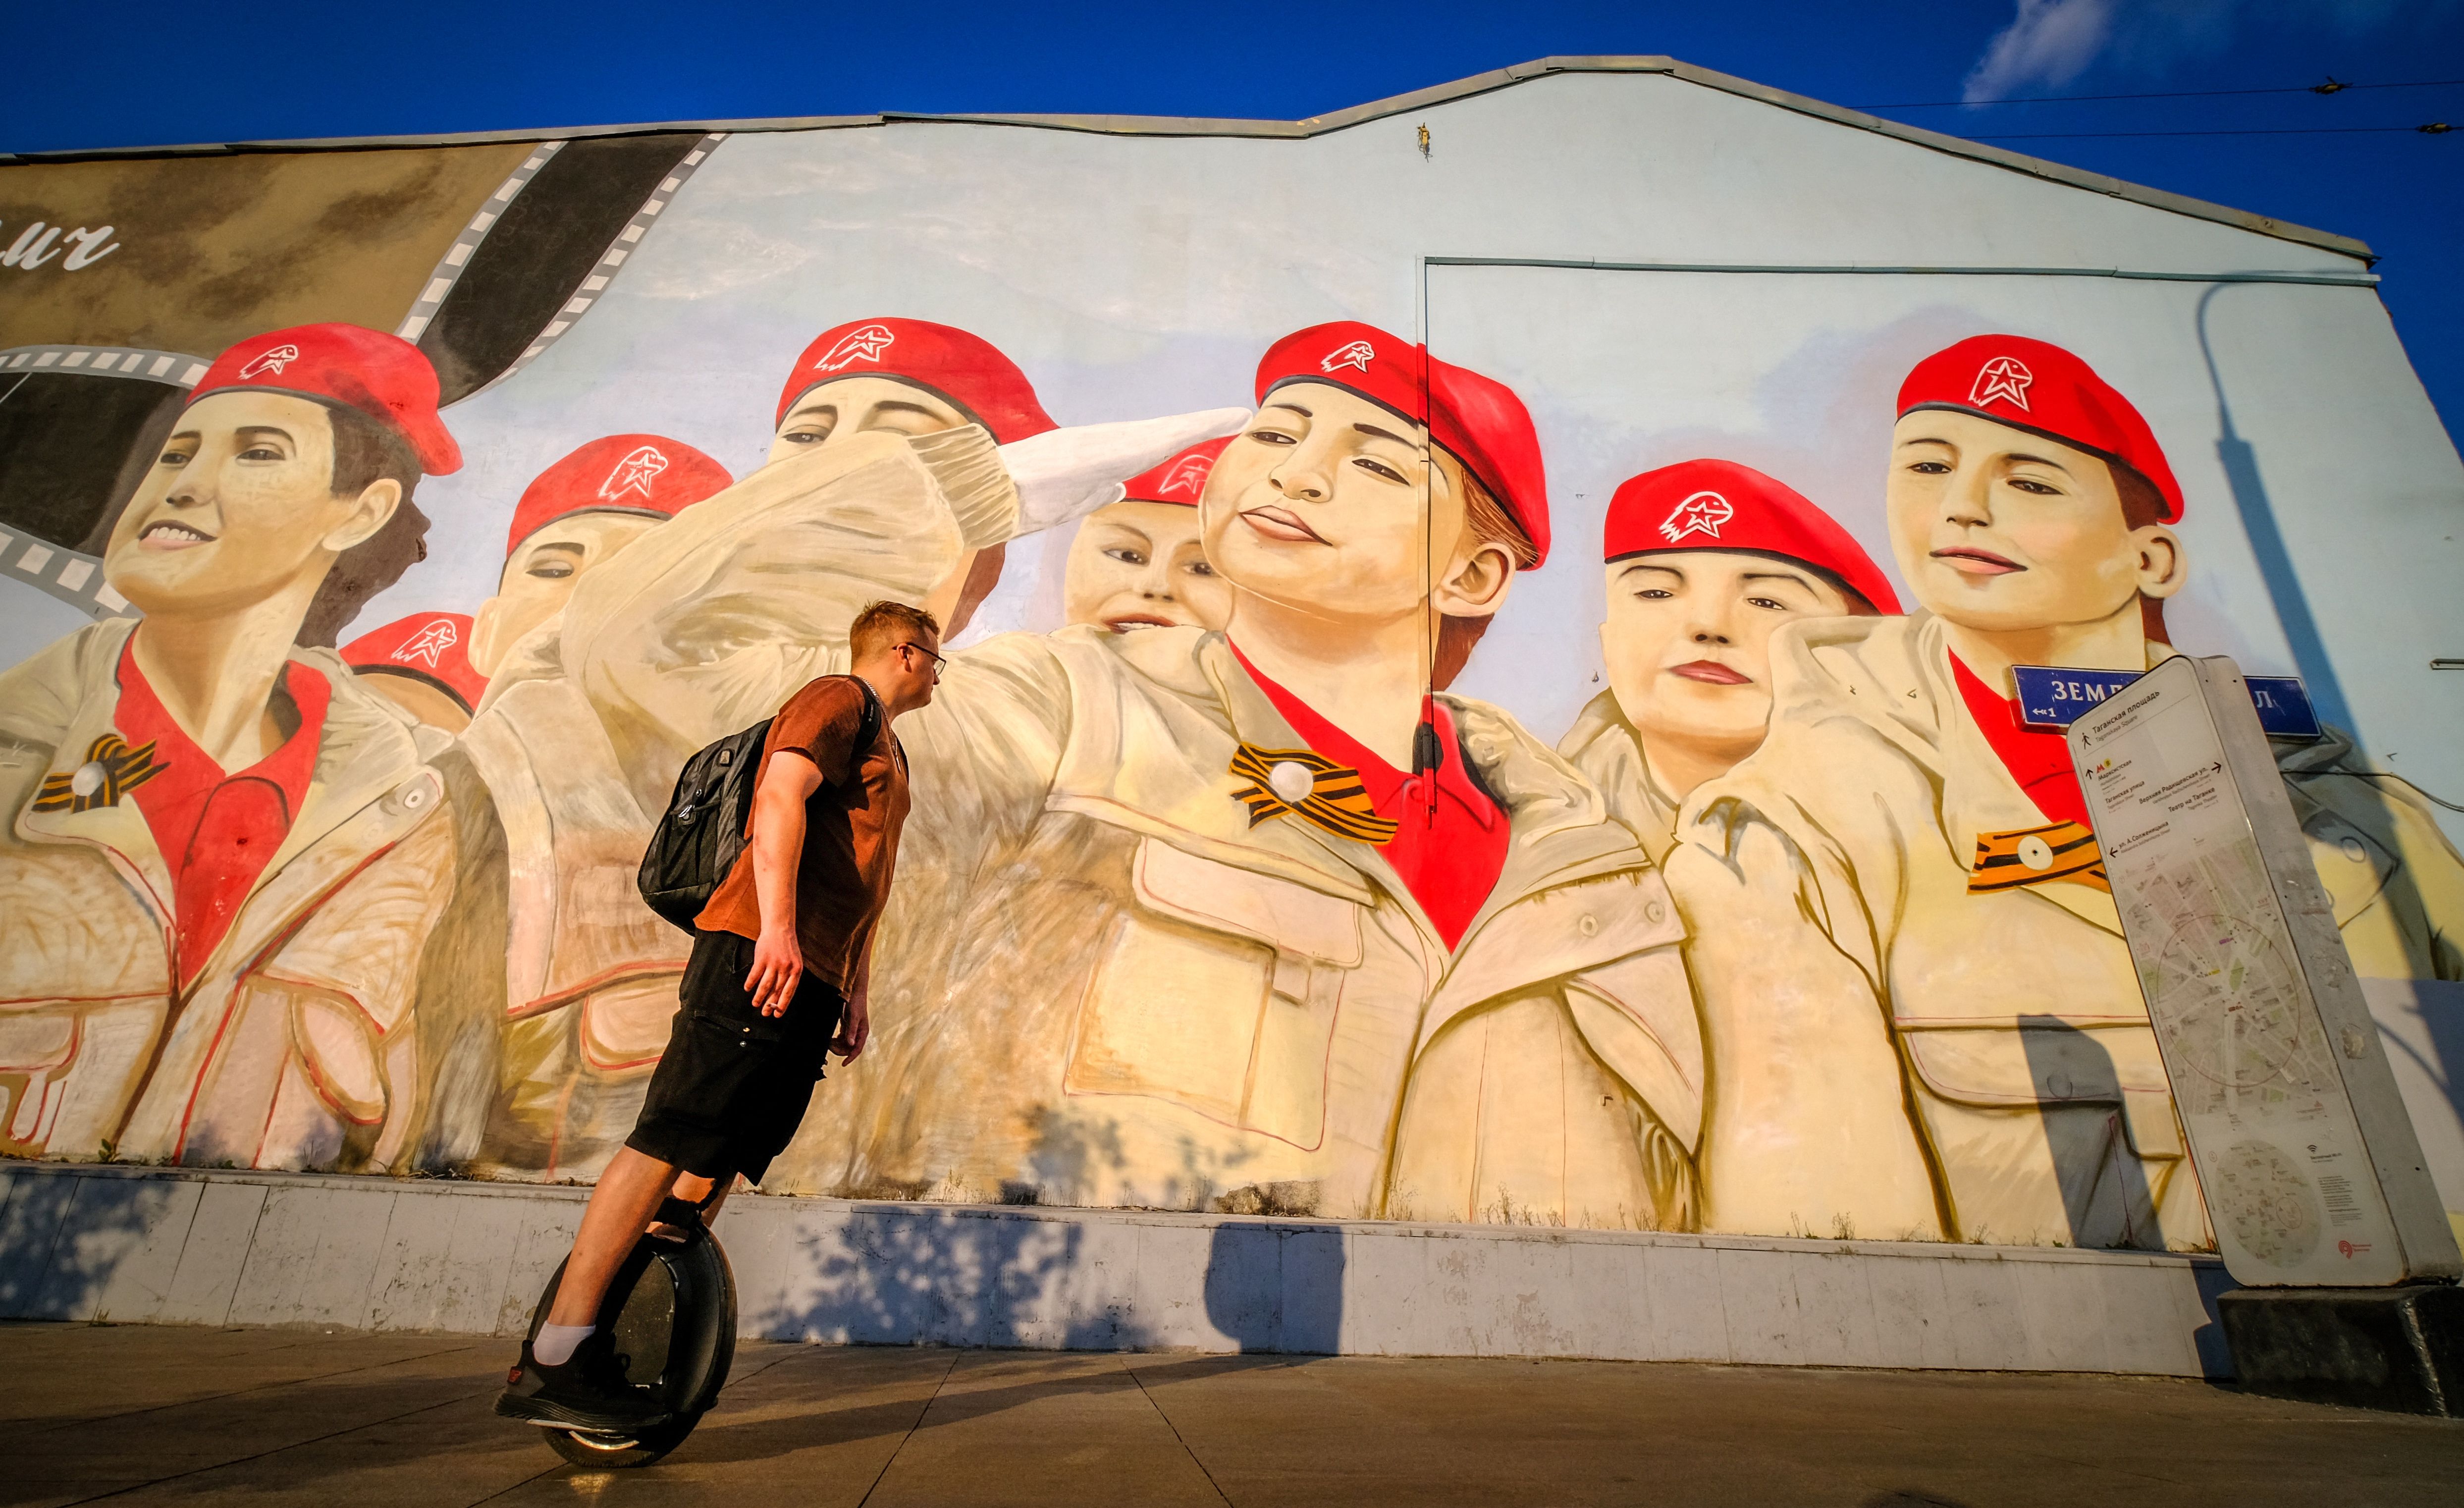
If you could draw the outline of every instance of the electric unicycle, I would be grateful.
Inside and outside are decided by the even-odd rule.
[[[550,1447],[570,1463],[598,1468],[633,1468],[656,1462],[683,1443],[715,1401],[731,1369],[737,1319],[737,1290],[725,1253],[695,1213],[694,1219],[674,1221],[688,1231],[682,1242],[644,1234],[616,1273],[601,1311],[601,1325],[612,1328],[615,1349],[625,1359],[627,1380],[658,1397],[671,1416],[662,1424],[619,1433],[589,1431],[554,1424],[539,1424]],[[540,1297],[531,1319],[529,1337],[534,1339],[552,1307],[565,1272],[561,1263]]]

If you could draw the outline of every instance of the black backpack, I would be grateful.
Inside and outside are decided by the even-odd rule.
[[[710,743],[685,764],[668,808],[654,831],[638,870],[637,886],[646,903],[663,919],[691,933],[694,920],[743,853],[766,738],[775,719],[769,719]],[[861,751],[870,748],[882,725],[884,710],[875,691],[859,677],[853,677],[866,701],[854,747],[859,751],[850,779],[861,769]]]

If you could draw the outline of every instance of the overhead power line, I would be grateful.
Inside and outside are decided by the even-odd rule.
[[[2032,97],[1981,100],[1925,101],[1851,105],[1846,108],[1868,110],[1991,106],[2054,102],[2073,102],[2298,94],[2330,95],[2352,90],[2464,86],[2464,79],[2370,83],[2347,83],[2329,78],[2324,83],[2309,86],[2076,96]]]
[[[2110,138],[2257,136],[2310,134],[2374,134],[2396,133],[2439,135],[2450,133],[2455,128],[2446,122],[2410,126],[2222,129],[2180,130],[2167,131],[2058,132],[1988,134],[1970,135],[1961,139],[1983,142],[2024,140]]]

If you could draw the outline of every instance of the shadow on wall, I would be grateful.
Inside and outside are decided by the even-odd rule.
[[[2323,636],[2265,486],[2255,448],[2237,432],[2208,329],[2210,304],[2228,288],[2246,285],[2217,283],[2202,294],[2196,308],[2193,326],[2214,389],[2219,428],[2217,454],[2245,528],[2245,533],[2319,720],[2348,731],[2358,743],[2362,738],[2323,641]]]
[[[176,1258],[202,1185],[137,1178],[67,1177],[26,1173],[13,1176],[0,1166],[0,1316],[16,1319],[88,1320],[107,1318],[118,1284],[147,1288],[167,1286],[170,1274],[159,1257]],[[131,1293],[127,1300],[160,1299],[160,1293]],[[151,1313],[151,1305],[134,1301],[122,1304]]]
[[[1028,1211],[906,1205],[851,1211],[844,1221],[799,1225],[787,1240],[785,1298],[751,1320],[757,1333],[827,1342],[1089,1350],[1189,1349],[1212,1352],[1330,1354],[1339,1351],[1346,1256],[1342,1231],[1332,1226],[1234,1220],[1212,1229],[1202,1250],[1186,1228],[1043,1218]],[[1202,1292],[1203,1321],[1185,1297]]]
[[[1342,1230],[1331,1226],[1299,1226],[1245,1222],[1220,1224],[1212,1232],[1203,1287],[1206,1319],[1242,1353],[1336,1354],[1340,1349],[1346,1256]]]
[[[2164,1233],[2157,1229],[2153,1196],[2145,1173],[2124,1129],[2118,1072],[2109,1052],[2093,1034],[2048,1015],[2023,1014],[2017,1017],[2032,1081],[2040,1092],[2074,1104],[2043,1112],[2068,1222],[2067,1244],[2076,1248],[2165,1247]],[[2091,1148],[2079,1139],[2075,1121],[2083,1113],[2104,1112],[2108,1122],[2101,1146]]]
[[[1127,1302],[1087,1302],[1107,1289],[1108,1273],[1087,1261],[1088,1228],[1003,1212],[908,1207],[851,1211],[844,1224],[798,1228],[791,1238],[788,1272],[806,1275],[760,1322],[763,1333],[833,1342],[1085,1349],[1133,1349],[1155,1343]]]

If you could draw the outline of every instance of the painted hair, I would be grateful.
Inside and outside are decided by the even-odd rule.
[[[382,478],[399,482],[402,499],[387,521],[369,538],[341,553],[312,597],[294,640],[304,647],[334,647],[366,602],[398,581],[409,566],[427,558],[426,537],[430,521],[411,499],[423,473],[407,446],[389,431],[357,410],[331,404],[320,404],[332,423],[333,454],[330,487],[335,496],[356,496]]]
[[[1441,448],[1432,447],[1432,456],[1456,485],[1464,500],[1465,529],[1476,546],[1500,546],[1507,551],[1517,569],[1529,567],[1539,559],[1536,547],[1486,487],[1466,468]],[[1444,615],[1441,619],[1432,662],[1431,680],[1433,690],[1445,690],[1466,665],[1471,653],[1491,623],[1491,617]]]

